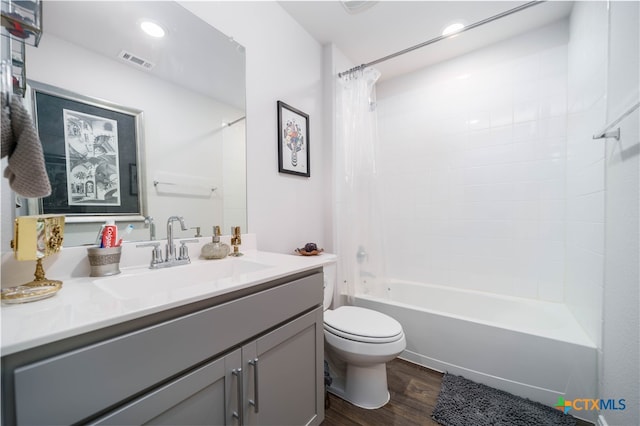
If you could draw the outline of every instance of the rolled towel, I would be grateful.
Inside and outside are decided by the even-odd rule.
[[[14,95],[11,100],[10,111],[10,119],[13,132],[15,147],[13,152],[9,154],[8,165],[4,172],[4,176],[8,178],[10,186],[15,192],[24,197],[31,198],[45,197],[51,195],[51,187],[46,170],[42,146],[29,114],[22,104],[22,99],[18,96]]]

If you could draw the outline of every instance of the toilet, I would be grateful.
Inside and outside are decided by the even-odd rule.
[[[401,324],[389,316],[379,312],[364,308],[352,306],[341,306],[334,310],[329,309],[333,296],[335,278],[325,273],[324,317],[325,356],[329,364],[332,382],[327,391],[357,406],[367,409],[375,409],[384,406],[390,399],[387,383],[386,363],[397,357],[406,348],[406,340]]]

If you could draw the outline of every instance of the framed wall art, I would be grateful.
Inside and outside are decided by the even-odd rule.
[[[281,101],[277,101],[278,129],[278,160],[279,172],[308,177],[310,177],[309,123],[309,116],[303,112],[286,104]]]
[[[43,148],[45,164],[52,188],[52,194],[40,200],[38,213],[49,214],[65,214],[68,222],[104,221],[106,215],[116,220],[125,220],[144,216],[138,173],[140,167],[142,112],[91,98],[41,83],[30,81],[36,128]]]

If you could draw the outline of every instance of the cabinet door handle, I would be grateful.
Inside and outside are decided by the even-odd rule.
[[[243,409],[243,377],[242,368],[232,369],[232,375],[237,377],[237,411],[232,412],[232,417],[237,418],[240,426],[244,425],[243,414],[244,410]]]
[[[254,400],[249,400],[249,404],[254,406],[254,412],[257,413],[259,412],[259,397],[258,378],[259,374],[258,373],[258,358],[249,361],[248,363],[253,366],[254,380]]]

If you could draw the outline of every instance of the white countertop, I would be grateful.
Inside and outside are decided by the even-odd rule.
[[[106,327],[194,302],[218,296],[300,272],[336,262],[336,255],[324,253],[317,256],[303,256],[263,252],[256,250],[243,250],[244,256],[237,258],[228,257],[220,260],[192,259],[192,264],[150,271],[147,266],[121,267],[121,274],[110,277],[95,278],[89,277],[72,277],[65,279],[61,290],[51,298],[23,304],[1,305],[1,355],[7,355],[59,340]],[[197,279],[190,279],[175,286],[159,284],[150,291],[135,291],[135,279],[156,281],[165,271],[173,278],[195,273],[199,274]],[[225,268],[236,271],[233,262],[251,262],[263,265],[262,269],[238,273],[219,278],[207,273],[207,268]],[[122,290],[122,282],[131,285],[131,293]],[[114,292],[115,285],[119,285],[119,290]],[[49,277],[57,280],[56,276]]]

